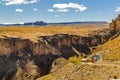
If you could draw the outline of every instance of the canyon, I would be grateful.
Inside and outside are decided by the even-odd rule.
[[[23,26],[15,27],[17,26],[11,27],[13,26],[7,27],[0,27],[0,80],[34,80],[41,77],[46,75],[52,72],[57,70],[53,68],[60,63],[66,64],[66,60],[73,56],[78,56],[80,55],[85,57],[91,55],[92,51],[98,46],[103,44],[108,41],[111,36],[112,35],[108,33],[110,32],[111,33],[108,28],[108,24],[104,23],[97,23],[93,24],[87,23],[88,24],[84,24],[60,25],[50,25],[41,27],[27,26]],[[62,61],[61,62],[61,58],[66,59]],[[109,29],[113,30],[115,29],[111,29],[112,27]]]
[[[54,72],[51,73],[47,75],[37,79],[38,80],[119,80],[120,78],[119,70],[120,68],[120,51],[119,53],[120,49],[120,15],[118,15],[118,17],[109,24],[109,30],[108,28],[109,34],[106,36],[110,38],[104,43],[105,44],[100,45],[99,44],[95,50],[92,50],[91,54],[86,58],[83,58],[84,62],[83,60],[81,64],[75,64],[75,62],[69,62],[64,65]],[[84,59],[88,59],[86,61],[86,63]],[[94,61],[91,61],[95,59],[98,59]],[[79,59],[79,58],[80,57],[76,58]],[[97,58],[96,56],[97,54]],[[81,62],[80,60],[79,62]],[[62,60],[61,61],[62,63]],[[77,60],[76,61],[77,63]]]
[[[64,34],[55,34],[57,35],[47,36],[39,36],[37,42],[33,42],[28,39],[15,38],[6,36],[3,37],[5,38],[0,38],[0,80],[33,80],[37,78],[47,74],[50,72],[53,61],[57,59],[58,58],[62,57],[66,59],[67,59],[72,56],[76,55],[89,54],[91,53],[91,51],[90,47],[100,45],[98,44],[103,44],[104,42],[103,40],[107,38],[101,35],[87,36],[88,37],[74,35]],[[75,49],[79,52],[79,54],[75,52],[77,51],[73,50]],[[74,46],[74,49],[73,48]]]

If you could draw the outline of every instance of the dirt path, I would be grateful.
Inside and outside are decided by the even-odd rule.
[[[113,66],[120,67],[120,65],[115,64],[111,64],[101,63],[93,63],[89,64],[91,63],[85,63],[89,65],[90,65],[103,66]]]

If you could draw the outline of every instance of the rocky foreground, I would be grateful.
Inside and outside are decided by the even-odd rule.
[[[105,80],[120,79],[120,72],[119,74],[120,70],[120,65],[118,66],[119,65],[107,64],[87,64],[77,65],[70,63],[67,64],[55,72],[49,74],[49,75],[41,77],[42,78],[36,79],[39,80]]]

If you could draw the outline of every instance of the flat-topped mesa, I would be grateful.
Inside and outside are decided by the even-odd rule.
[[[115,35],[116,33],[120,31],[120,13],[114,21],[114,18],[110,24],[109,23],[110,31],[111,36]]]

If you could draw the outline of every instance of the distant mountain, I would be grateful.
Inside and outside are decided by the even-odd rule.
[[[42,21],[37,21],[35,22],[31,22],[20,24],[19,23],[15,24],[0,24],[0,26],[42,26],[47,25],[47,23]]]
[[[93,21],[79,22],[67,22],[53,23],[48,23],[41,21],[37,21],[35,22],[31,22],[20,24],[21,23],[15,24],[0,24],[0,26],[38,26],[51,25],[64,25],[77,24],[107,24],[107,22],[105,21]]]
[[[109,22],[103,21],[86,21],[84,22],[67,22],[55,23],[50,23],[48,24],[55,25],[64,25],[77,24],[107,24]]]
[[[35,22],[25,23],[22,25],[28,26],[32,25],[37,26],[41,26],[46,25],[48,24],[42,21],[37,21]]]

